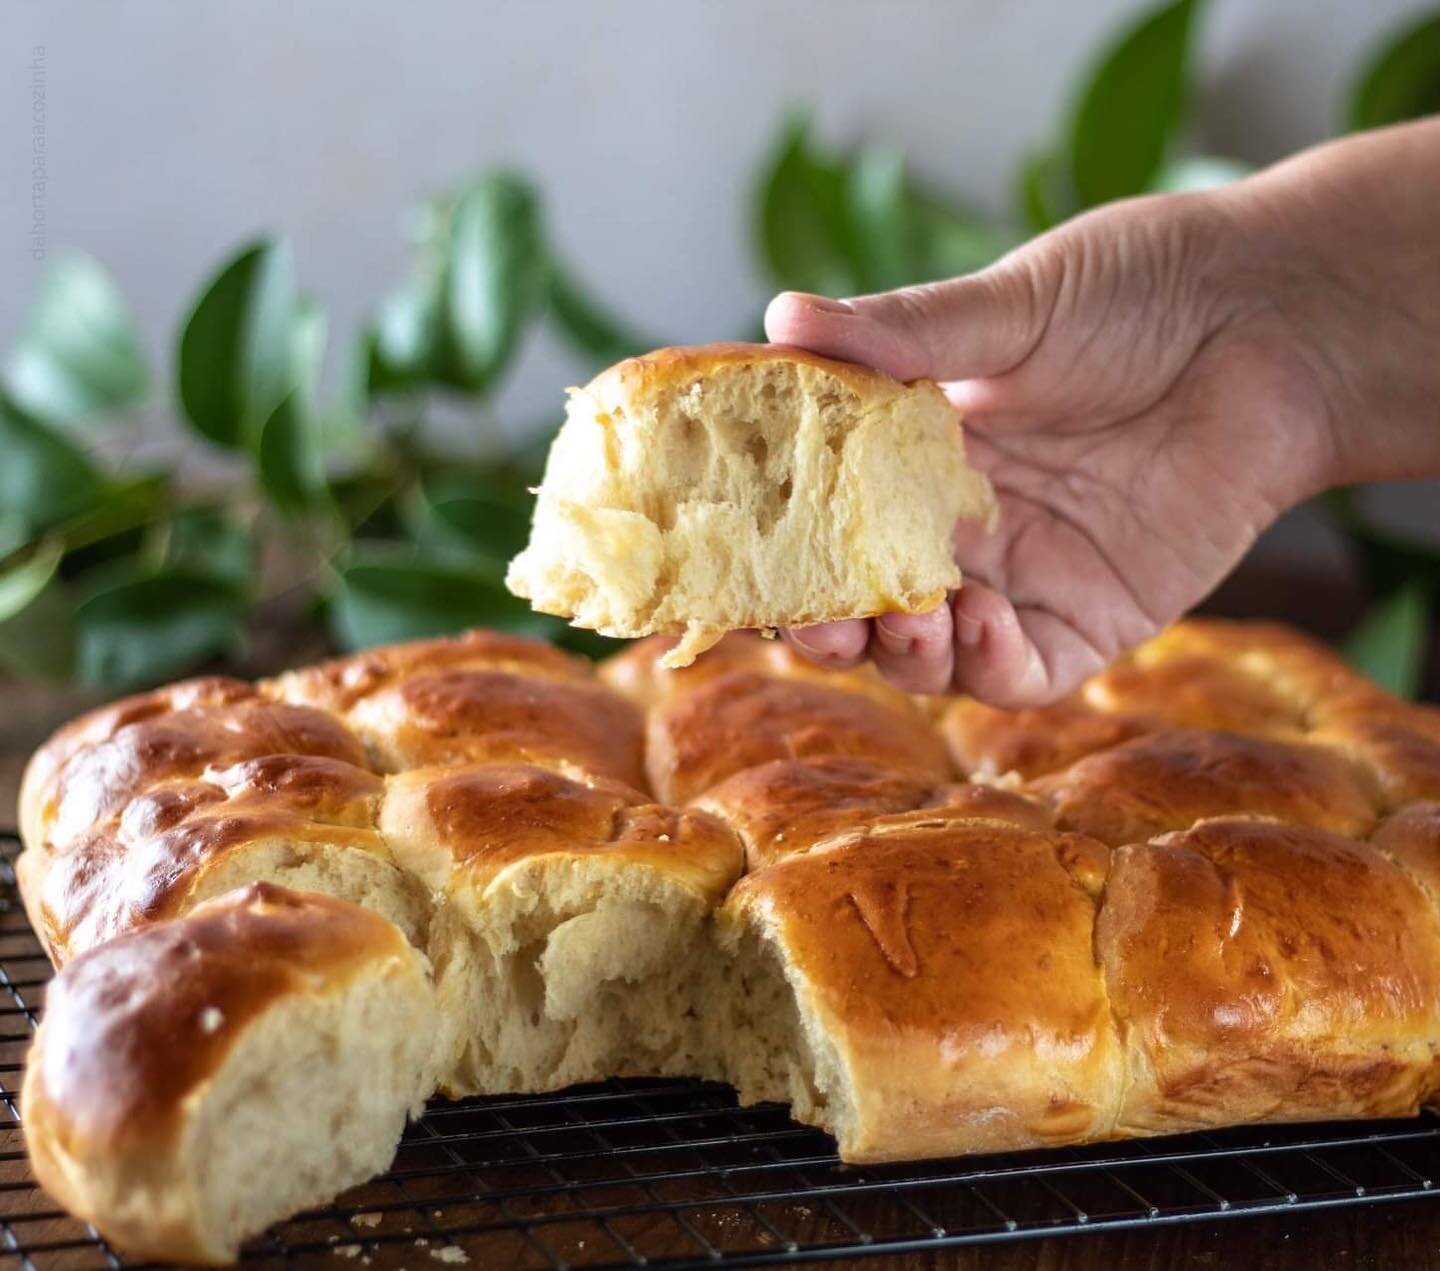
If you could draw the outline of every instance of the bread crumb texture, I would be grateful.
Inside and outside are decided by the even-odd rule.
[[[994,506],[988,483],[966,463],[957,415],[932,383],[903,384],[879,373],[778,345],[712,345],[667,349],[620,363],[572,394],[538,494],[530,543],[510,566],[506,584],[536,608],[612,636],[635,637],[659,632],[683,634],[665,664],[683,667],[730,629],[786,627],[892,611],[927,612],[961,581],[949,547],[957,519],[991,519]]]

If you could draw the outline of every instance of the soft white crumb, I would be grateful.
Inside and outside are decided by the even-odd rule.
[[[212,1005],[202,1009],[199,1019],[199,1025],[202,1032],[207,1035],[212,1035],[220,1029],[224,1022],[224,1013],[218,1008]]]
[[[469,1262],[468,1254],[460,1247],[455,1245],[448,1245],[430,1250],[430,1258],[448,1264],[465,1264]]]
[[[353,1215],[350,1221],[355,1224],[369,1228],[373,1228],[379,1225],[383,1217],[383,1213],[370,1211],[372,1212],[364,1212]]]

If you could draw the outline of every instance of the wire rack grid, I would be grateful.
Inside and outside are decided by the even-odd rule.
[[[779,1105],[739,1108],[729,1088],[700,1082],[629,1080],[579,1088],[558,1095],[438,1101],[409,1129],[389,1171],[328,1205],[280,1224],[245,1248],[243,1260],[257,1266],[410,1271],[445,1265],[504,1268],[756,1266],[935,1250],[1042,1236],[1391,1201],[1433,1195],[1440,1172],[1440,1124],[1429,1118],[1396,1122],[1249,1128],[1147,1141],[876,1168],[841,1166],[829,1137],[793,1123]],[[31,1179],[21,1134],[23,1055],[42,1015],[50,967],[16,897],[10,865],[19,844],[0,837],[0,1258],[37,1270],[129,1266],[91,1228],[65,1214]]]

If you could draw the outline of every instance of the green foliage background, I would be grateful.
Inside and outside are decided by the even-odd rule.
[[[318,389],[328,330],[320,304],[300,291],[288,244],[265,236],[240,248],[204,282],[179,326],[169,383],[146,364],[127,306],[101,265],[78,253],[55,259],[44,276],[0,388],[0,669],[17,676],[125,690],[239,656],[260,624],[323,622],[342,649],[490,624],[597,652],[609,642],[532,612],[503,589],[504,562],[525,542],[532,485],[548,438],[474,462],[443,451],[427,422],[439,397],[465,398],[499,441],[487,405],[530,328],[548,322],[592,368],[666,342],[612,314],[551,249],[540,194],[520,171],[486,170],[424,207],[409,276],[382,300],[344,358],[343,386],[330,398]],[[1200,0],[1174,0],[1148,11],[1098,51],[1054,134],[1018,164],[1014,224],[993,225],[913,178],[900,151],[879,143],[836,154],[818,144],[803,112],[787,117],[757,179],[753,238],[761,267],[776,286],[845,296],[978,270],[1021,241],[1089,207],[1148,191],[1198,189],[1245,175],[1238,161],[1184,150]],[[1440,571],[1436,550],[1376,530],[1344,491],[1329,506],[1351,541],[1378,602],[1350,641],[1352,658],[1399,693],[1415,691]],[[1440,13],[1395,33],[1369,54],[1354,80],[1343,128],[1362,129],[1440,111]],[[102,439],[136,425],[136,409],[165,395],[199,444],[233,456],[245,477],[216,488],[181,482],[172,469],[101,462]]]

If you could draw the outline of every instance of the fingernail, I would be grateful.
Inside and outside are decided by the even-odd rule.
[[[957,642],[961,645],[972,648],[979,645],[983,637],[984,625],[981,621],[959,612],[952,614]]]
[[[788,634],[789,641],[807,655],[817,658],[824,658],[829,656],[828,652],[819,648],[806,640],[801,632],[794,629],[789,629]]]
[[[837,299],[816,295],[806,295],[803,300],[806,307],[816,312],[831,314],[854,314],[855,310],[853,305],[847,300]]]
[[[895,622],[895,615],[886,615],[878,616],[875,623],[876,631],[884,636],[899,652],[908,652],[913,648],[915,641],[913,634],[899,628]]]

